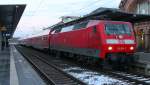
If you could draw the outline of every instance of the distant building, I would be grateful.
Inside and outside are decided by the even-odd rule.
[[[12,38],[8,40],[9,42],[9,44],[18,44],[19,42],[19,38]]]
[[[137,43],[138,49],[139,51],[143,51],[142,50],[146,52],[150,52],[150,21],[145,21],[143,22],[135,23],[134,26],[135,32],[136,30],[136,35],[137,35],[136,37],[138,44]],[[139,14],[143,14],[150,15],[150,0],[122,0],[119,7],[120,9],[127,12]]]

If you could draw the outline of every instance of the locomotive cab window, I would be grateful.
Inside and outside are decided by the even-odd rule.
[[[106,24],[105,27],[105,31],[107,35],[115,34],[119,35],[122,34],[126,34],[131,35],[131,31],[130,27],[126,24]]]

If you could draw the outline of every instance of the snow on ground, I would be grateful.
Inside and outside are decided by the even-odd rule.
[[[75,77],[84,82],[88,84],[89,85],[129,85],[129,83],[123,81],[110,77],[106,75],[100,74],[101,73],[91,71],[87,69],[83,69],[79,67],[69,67],[71,68],[64,69],[64,71]]]

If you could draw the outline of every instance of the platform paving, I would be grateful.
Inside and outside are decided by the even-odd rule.
[[[10,70],[10,52],[9,48],[5,48],[2,52],[0,49],[0,85],[10,85],[10,81],[9,83],[10,77],[9,78],[10,74],[10,72],[9,74]]]
[[[18,52],[14,46],[11,46],[11,65],[10,69],[11,67],[10,74],[10,81],[11,85],[46,85],[39,75],[37,73],[26,60],[27,59],[23,59],[25,58]]]
[[[150,53],[141,52],[137,52],[136,51],[135,56],[136,63],[133,64],[133,66],[137,67],[134,69],[137,69],[137,71],[143,73],[147,75],[150,75]]]
[[[138,58],[139,59],[136,61],[141,62],[149,63],[150,65],[150,53],[141,52],[137,52],[136,54]]]

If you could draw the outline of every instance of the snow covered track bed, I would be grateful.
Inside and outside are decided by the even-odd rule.
[[[116,75],[118,77],[123,77],[121,78],[127,81],[129,81],[133,84],[137,84],[136,85],[138,84],[143,85],[150,85],[150,77],[142,75],[140,75],[129,73],[122,72],[116,71],[117,72],[113,71],[115,72],[107,72],[113,75]]]
[[[96,72],[91,71],[86,69],[82,69],[78,67],[71,67],[67,69],[64,69],[64,70],[75,77],[76,77],[90,85],[131,85],[127,82],[125,82],[114,78],[107,75],[106,75]]]
[[[141,75],[130,74],[123,72],[108,70],[94,69],[96,70],[88,70],[91,68],[85,67],[87,68],[82,67],[78,67],[80,66],[75,63],[76,62],[69,61],[59,58],[53,57],[55,56],[50,56],[41,52],[39,52],[39,51],[24,47],[16,46],[19,48],[25,51],[22,52],[26,51],[26,53],[36,57],[33,59],[36,60],[35,58],[43,58],[41,59],[45,61],[43,62],[46,62],[52,64],[53,67],[59,68],[59,70],[63,70],[63,73],[67,73],[70,76],[72,76],[73,81],[75,77],[75,80],[80,81],[85,83],[82,84],[86,83],[88,85],[133,85],[137,84],[142,85],[149,85],[150,83],[149,84],[150,80],[150,77],[140,76]],[[48,69],[52,67],[45,67]],[[62,77],[61,79],[63,80]],[[69,85],[71,84],[66,84]]]

